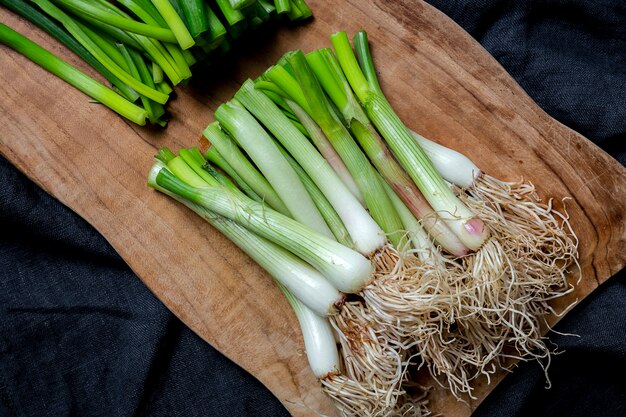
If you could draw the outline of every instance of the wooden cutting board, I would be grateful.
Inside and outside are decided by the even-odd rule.
[[[335,31],[367,29],[383,87],[394,107],[412,129],[465,153],[487,172],[502,179],[526,178],[536,184],[542,196],[571,197],[567,205],[573,226],[580,239],[580,256],[584,277],[577,290],[560,305],[586,296],[625,265],[626,174],[622,167],[594,144],[546,115],[480,45],[445,15],[421,1],[397,0],[311,1],[316,18],[307,25],[263,35],[243,50],[235,63],[220,63],[213,72],[196,73],[191,86],[178,88],[178,97],[169,105],[173,118],[166,130],[133,126],[101,106],[88,103],[86,97],[9,49],[0,46],[0,152],[35,182],[87,220],[101,232],[151,290],[198,335],[262,381],[296,417],[319,413],[337,415],[329,400],[320,393],[317,382],[308,369],[298,325],[287,303],[263,271],[226,239],[185,208],[146,187],[146,176],[158,147],[194,146],[218,104],[228,99],[247,77],[256,77],[286,51],[300,47],[306,51],[330,45],[328,36]],[[45,34],[3,9],[0,20],[90,73],[81,61]],[[479,385],[477,402],[459,403],[441,391],[435,391],[433,408],[449,416],[467,416],[504,375],[500,375],[491,385]]]

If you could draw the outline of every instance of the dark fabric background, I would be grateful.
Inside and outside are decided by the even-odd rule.
[[[5,160],[0,158],[0,377],[0,417],[87,416],[287,416],[287,412],[260,383],[219,354],[190,331],[154,297],[99,234],[84,221],[29,181]],[[622,0],[459,1],[435,0],[429,1],[454,19],[479,41],[549,114],[591,139],[624,164],[626,159],[626,2]],[[565,352],[554,358],[550,372],[553,388],[546,390],[542,372],[536,364],[523,364],[503,382],[474,414],[480,416],[626,416],[626,275],[623,271],[579,305],[556,327],[559,332],[576,333],[580,337],[551,336]]]

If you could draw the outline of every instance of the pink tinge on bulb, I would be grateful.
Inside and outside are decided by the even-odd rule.
[[[465,229],[472,235],[475,236],[481,236],[485,231],[485,225],[483,221],[479,218],[478,217],[474,217],[468,221],[464,224]]]
[[[479,250],[482,246],[485,241],[489,236],[489,230],[481,219],[477,217],[473,217],[464,224],[464,228],[468,233],[469,240],[464,242],[469,248],[475,251]]]

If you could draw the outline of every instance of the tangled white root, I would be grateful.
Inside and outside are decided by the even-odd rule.
[[[405,375],[410,355],[420,355],[424,365],[437,380],[458,398],[472,395],[474,380],[482,375],[489,379],[497,370],[510,367],[514,360],[538,359],[547,371],[552,351],[542,335],[547,328],[544,316],[556,313],[547,302],[572,292],[573,286],[567,282],[570,272],[581,272],[577,260],[577,240],[565,215],[555,209],[551,202],[541,203],[531,184],[505,182],[483,175],[472,188],[460,193],[460,198],[493,230],[490,239],[474,254],[458,259],[433,255],[433,262],[423,262],[410,253],[399,253],[389,246],[372,256],[376,269],[376,278],[362,293],[363,302],[349,302],[340,315],[332,319],[343,350],[346,374],[323,380],[324,390],[336,400],[343,415],[374,416],[428,415],[424,398],[414,399],[407,393]]]
[[[573,265],[576,272],[580,272],[577,261],[577,242],[566,216],[555,210],[550,201],[547,205],[540,202],[531,184],[503,182],[488,176],[482,176],[473,187],[459,196],[492,230],[492,236],[477,253],[462,259],[464,277],[448,276],[453,308],[454,323],[416,345],[431,373],[436,377],[445,377],[445,384],[457,398],[464,394],[472,395],[472,380],[482,375],[488,378],[497,370],[511,365],[511,359],[521,360],[538,359],[546,371],[550,361],[551,350],[542,335],[546,328],[544,319],[547,314],[555,312],[547,301],[570,293],[574,288],[567,282],[568,268]]]
[[[342,414],[353,416],[396,416],[399,404],[407,402],[398,400],[408,394],[401,387],[408,363],[405,353],[395,344],[383,327],[372,319],[372,313],[362,301],[348,301],[339,314],[331,317],[331,323],[337,334],[341,347],[344,373],[340,375],[330,375],[322,381],[323,390],[334,399]]]
[[[361,294],[372,313],[372,319],[393,336],[393,340],[405,350],[409,350],[412,337],[416,334],[436,332],[441,328],[442,321],[451,321],[450,299],[448,295],[450,290],[446,276],[452,268],[446,268],[445,261],[424,263],[411,253],[400,253],[388,245],[372,259],[375,266],[375,279],[363,290]]]

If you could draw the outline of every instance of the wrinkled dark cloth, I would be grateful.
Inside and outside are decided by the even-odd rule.
[[[0,377],[0,417],[87,416],[287,416],[287,412],[263,386],[192,333],[156,299],[101,236],[82,219],[30,182],[5,160],[0,158]],[[550,115],[588,137],[625,165],[626,161],[626,3],[622,0],[455,1],[429,0],[473,35]],[[542,369],[534,363],[522,364],[502,382],[474,414],[480,416],[626,416],[626,280],[624,270],[570,312],[555,329],[562,333],[576,333],[579,337],[550,335],[565,353],[554,357],[550,371],[552,389],[546,390]]]

